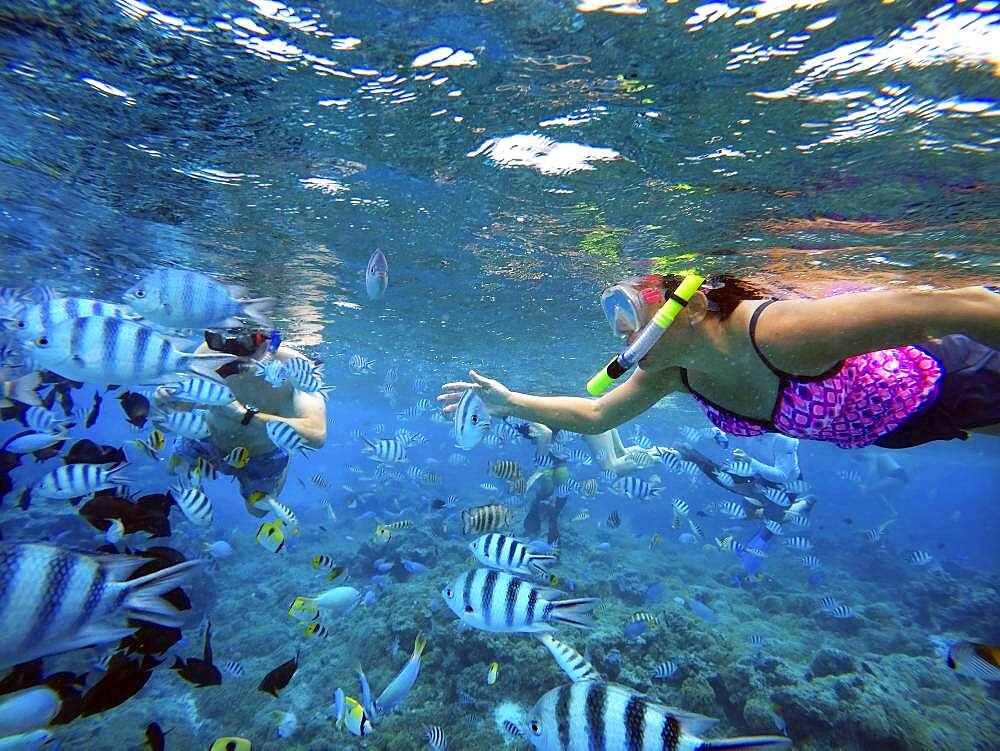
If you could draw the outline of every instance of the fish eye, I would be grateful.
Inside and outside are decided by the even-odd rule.
[[[476,415],[472,415],[471,420],[474,425],[478,423],[478,416]]]
[[[145,295],[145,291],[142,289],[138,289],[134,291],[134,293],[135,297],[139,298],[143,298]]]
[[[36,339],[35,344],[42,347],[47,346],[49,342],[48,338],[43,336]]]
[[[26,322],[22,320],[18,320],[16,323],[17,328],[22,329],[26,328]]]
[[[541,734],[541,724],[536,720],[532,720],[529,726],[531,733],[536,736]]]
[[[445,592],[446,597],[450,599],[451,598],[453,597],[453,593],[452,589],[448,588]]]
[[[472,606],[471,605],[465,607],[465,612],[468,614],[472,614],[474,611]]]

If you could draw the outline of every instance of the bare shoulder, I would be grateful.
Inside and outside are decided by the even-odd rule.
[[[306,359],[311,361],[311,358],[295,349],[282,345],[276,352],[274,356],[279,362],[285,362],[292,359]]]

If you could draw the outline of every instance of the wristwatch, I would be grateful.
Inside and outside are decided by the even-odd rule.
[[[245,412],[240,423],[244,426],[248,426],[251,421],[255,415],[259,413],[259,410],[254,407],[247,404]]]

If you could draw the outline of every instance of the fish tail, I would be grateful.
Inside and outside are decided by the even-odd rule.
[[[592,628],[594,624],[592,611],[597,601],[596,598],[579,598],[552,602],[553,607],[549,616],[550,620],[575,626],[586,629]]]
[[[218,383],[224,383],[224,379],[216,373],[217,369],[239,358],[233,355],[221,353],[201,353],[182,355],[178,359],[177,367],[181,370],[189,371],[206,379]]]
[[[764,748],[779,749],[787,749],[791,747],[792,743],[791,739],[781,736],[757,736],[755,737],[738,737],[726,739],[706,740],[696,747],[696,751],[707,751],[711,749],[727,749],[731,750]]]
[[[412,656],[412,658],[420,658],[427,643],[427,641],[419,632],[415,638],[414,646]]]
[[[133,480],[126,474],[122,474],[123,470],[128,466],[129,462],[127,460],[110,467],[107,471],[107,481],[117,486],[129,486]]]
[[[206,562],[203,558],[186,561],[133,580],[121,583],[126,590],[125,604],[132,617],[168,627],[176,627],[182,623],[183,619],[173,605],[159,596],[175,588],[195,569],[202,566]]]
[[[16,401],[35,406],[41,406],[42,402],[36,391],[40,385],[41,381],[41,372],[32,372],[13,381],[11,387],[9,397]]]
[[[267,327],[273,327],[273,322],[264,314],[276,304],[276,299],[268,297],[260,298],[241,300],[242,308],[243,306],[242,314],[260,324]]]

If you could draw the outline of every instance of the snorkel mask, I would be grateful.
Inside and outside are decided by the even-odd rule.
[[[242,357],[250,357],[255,354],[264,343],[268,342],[267,353],[273,355],[279,347],[281,342],[281,336],[277,330],[273,330],[268,334],[261,330],[257,330],[247,333],[243,333],[233,337],[225,337],[217,332],[207,330],[204,335],[206,344],[212,350]]]
[[[641,313],[643,304],[663,303],[652,319],[642,330],[639,336],[587,383],[587,391],[592,396],[599,396],[617,379],[626,373],[648,353],[705,281],[703,276],[692,274],[684,277],[678,287],[664,299],[663,290],[647,287],[640,291],[628,285],[616,285],[605,290],[601,297],[601,305],[615,335],[624,339],[639,330]]]

